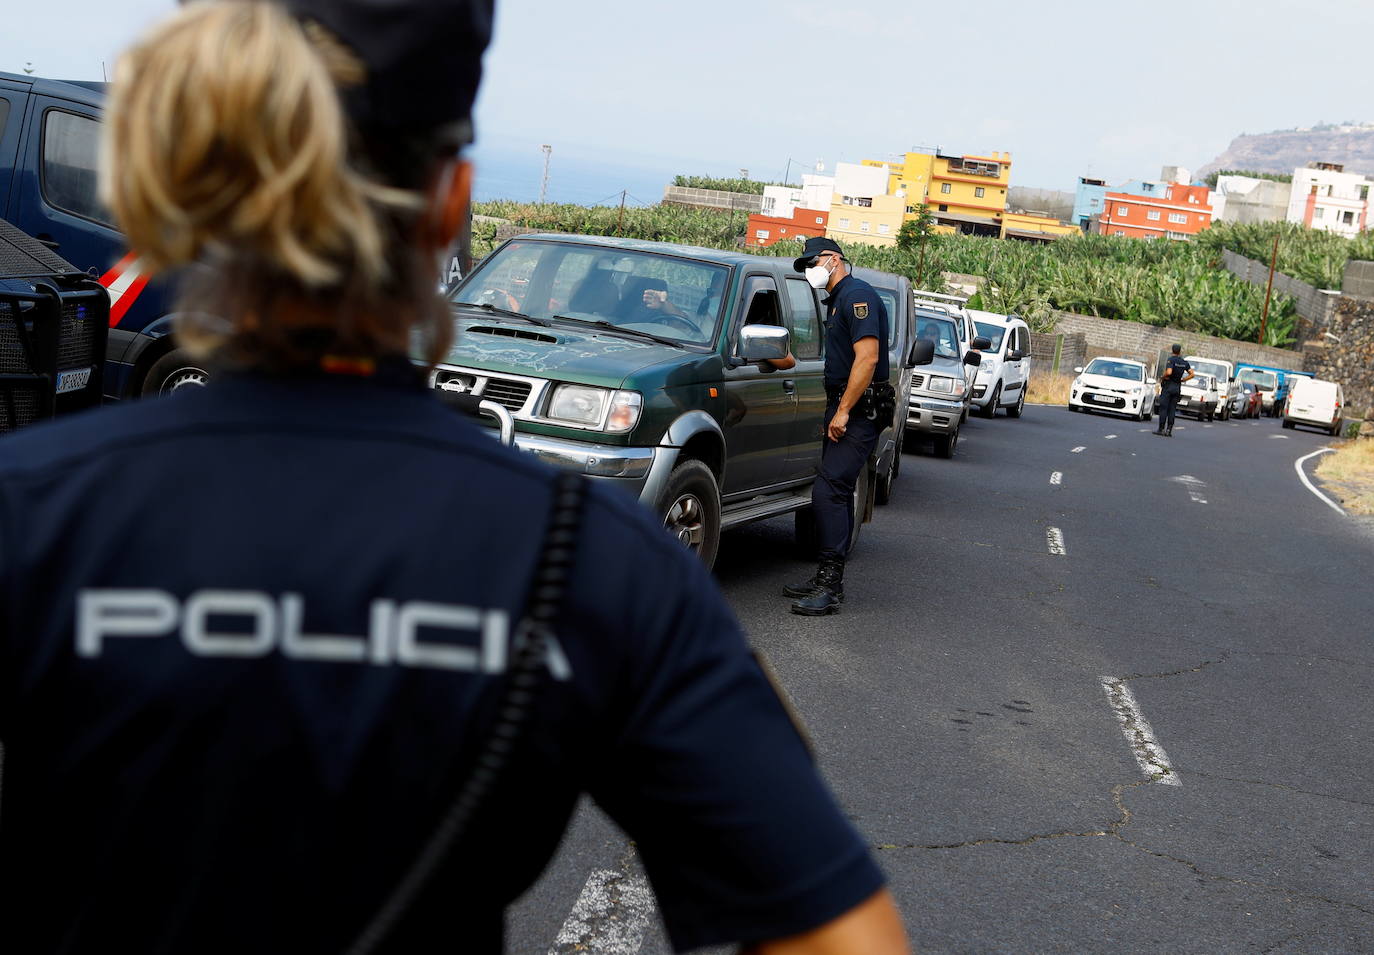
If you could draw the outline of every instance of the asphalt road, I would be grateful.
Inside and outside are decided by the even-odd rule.
[[[1022,419],[969,420],[954,460],[907,453],[893,500],[865,529],[850,564],[844,613],[830,618],[797,618],[778,594],[784,582],[810,572],[790,551],[790,519],[754,525],[724,539],[716,577],[757,645],[766,653],[815,738],[822,770],[882,864],[919,951],[1374,952],[1374,587],[1374,531],[1324,504],[1300,482],[1293,462],[1331,440],[1317,433],[1281,430],[1277,420],[1204,424],[1181,419],[1172,440],[1146,433],[1144,423],[1030,406]],[[588,806],[540,883],[509,913],[512,952],[669,952],[626,837]]]

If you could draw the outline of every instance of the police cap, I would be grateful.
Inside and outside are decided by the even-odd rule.
[[[794,272],[803,272],[818,255],[827,252],[833,252],[843,257],[843,251],[835,241],[825,237],[809,237],[804,244],[802,255],[794,260]]]
[[[344,102],[354,124],[365,135],[395,134],[407,138],[448,138],[471,141],[470,116],[481,75],[481,58],[491,36],[494,0],[278,0],[301,21],[316,21],[336,36],[363,62],[367,75],[361,87],[344,91]]]

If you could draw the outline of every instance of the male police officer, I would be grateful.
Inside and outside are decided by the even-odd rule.
[[[813,487],[812,504],[819,545],[819,565],[816,575],[805,583],[786,587],[783,593],[796,599],[791,608],[794,613],[809,615],[837,613],[842,602],[844,565],[856,515],[852,497],[858,477],[874,450],[880,429],[878,418],[883,388],[888,388],[888,315],[881,300],[871,285],[854,277],[839,245],[826,237],[809,238],[793,267],[815,288],[828,290],[824,378],[827,395],[820,469]]]
[[[1181,357],[1181,345],[1176,343],[1171,348],[1172,354],[1167,360],[1161,383],[1161,402],[1157,435],[1171,436],[1178,402],[1181,397],[1181,384],[1195,376],[1190,364]]]

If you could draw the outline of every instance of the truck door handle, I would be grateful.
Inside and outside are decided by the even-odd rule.
[[[784,379],[782,383],[786,393],[791,394],[795,394],[796,390],[796,382],[792,379]]]

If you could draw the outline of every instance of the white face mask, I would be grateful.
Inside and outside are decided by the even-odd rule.
[[[810,286],[816,289],[825,289],[831,276],[831,271],[820,265],[816,265],[805,269],[804,275]]]

